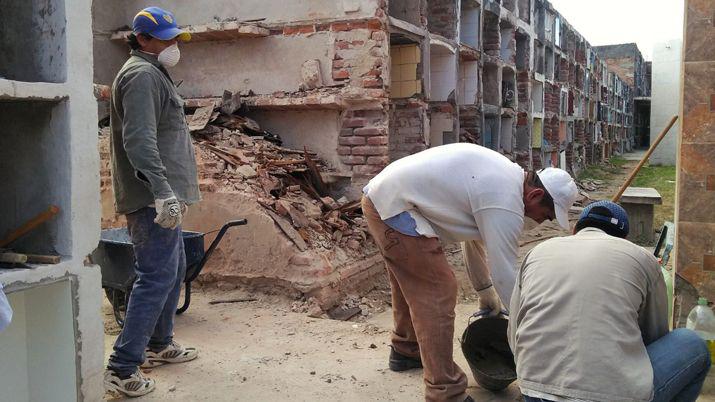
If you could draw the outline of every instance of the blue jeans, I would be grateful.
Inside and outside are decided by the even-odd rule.
[[[709,352],[704,341],[693,331],[685,329],[676,329],[646,347],[653,367],[654,381],[654,395],[653,402],[666,402],[670,401],[681,402],[689,402],[696,401],[711,364]],[[525,402],[551,402],[547,400],[524,396]]]
[[[175,311],[179,300],[181,285],[185,277],[186,263],[181,227],[173,230],[163,228],[154,222],[157,213],[154,208],[143,208],[126,216],[129,232],[132,240],[136,263],[135,269],[137,277],[132,289],[127,308],[124,326],[114,345],[114,351],[110,357],[108,367],[121,376],[132,375],[145,360],[145,350],[148,346],[152,351],[160,351],[172,342]]]

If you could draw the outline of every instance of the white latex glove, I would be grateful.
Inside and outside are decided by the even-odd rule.
[[[502,305],[499,297],[493,285],[492,285],[487,288],[477,292],[479,298],[478,305],[478,311],[487,310],[491,311],[487,315],[491,317],[499,315],[502,309]]]
[[[181,224],[183,217],[181,204],[176,197],[172,197],[164,199],[159,199],[155,200],[155,207],[157,214],[154,222],[167,229],[175,229]]]

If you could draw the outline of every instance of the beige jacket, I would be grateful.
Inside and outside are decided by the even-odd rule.
[[[651,253],[633,243],[607,235],[599,229],[587,228],[573,236],[551,239],[534,248],[526,257],[521,267],[511,301],[509,332],[509,341],[515,357],[521,392],[530,390],[557,396],[597,401],[650,401],[653,393],[653,371],[645,346],[666,334],[668,330],[666,288],[657,261]]]

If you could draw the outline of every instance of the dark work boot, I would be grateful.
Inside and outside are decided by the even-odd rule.
[[[398,372],[406,371],[411,369],[422,368],[422,363],[420,358],[415,358],[406,356],[401,354],[397,352],[391,346],[391,352],[389,358],[389,368],[391,371]]]

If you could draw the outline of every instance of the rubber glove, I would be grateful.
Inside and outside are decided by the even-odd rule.
[[[182,222],[183,217],[181,204],[174,195],[172,197],[164,199],[159,199],[155,200],[155,207],[157,214],[154,222],[167,229],[176,229]]]
[[[491,311],[487,315],[491,317],[499,315],[502,309],[501,301],[493,285],[490,286],[477,292],[479,298],[478,305],[478,311],[487,310]]]

